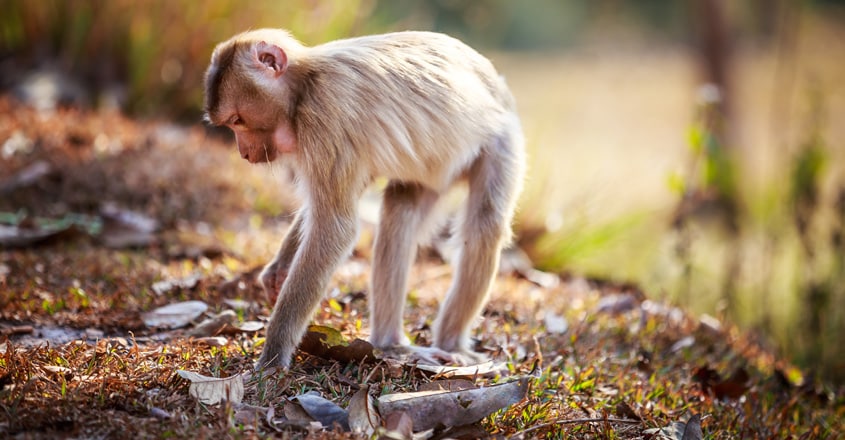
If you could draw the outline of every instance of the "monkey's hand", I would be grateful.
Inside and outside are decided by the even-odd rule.
[[[263,269],[259,277],[260,282],[271,306],[275,304],[277,300],[283,284],[288,275],[288,268],[276,261],[273,261]]]
[[[425,347],[414,345],[401,345],[382,349],[383,353],[388,357],[396,358],[406,362],[417,362],[421,364],[432,365],[441,365],[464,366],[476,365],[487,361],[489,359],[482,354],[468,350],[463,350],[455,352],[446,351],[435,347]]]

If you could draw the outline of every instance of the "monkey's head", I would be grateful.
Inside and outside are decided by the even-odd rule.
[[[295,56],[305,48],[286,31],[274,29],[263,29],[240,34],[218,45],[213,52],[210,65],[205,75],[205,120],[213,125],[229,127],[234,133],[241,156],[252,163],[273,161],[279,153],[297,153],[296,136],[292,128],[290,114],[294,98],[291,78]]]

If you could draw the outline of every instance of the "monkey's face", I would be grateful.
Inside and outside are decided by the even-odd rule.
[[[296,153],[296,139],[286,114],[288,97],[286,79],[283,75],[287,68],[286,54],[277,46],[261,41],[251,41],[239,42],[235,39],[217,46],[212,57],[212,62],[206,74],[206,120],[215,125],[228,127],[234,132],[240,155],[251,163],[272,162],[280,153]]]
[[[248,117],[238,115],[233,118],[231,122],[226,124],[234,132],[240,155],[251,163],[272,162],[281,153],[289,154],[296,152],[296,138],[289,125],[283,120],[272,121],[262,124],[250,125]]]

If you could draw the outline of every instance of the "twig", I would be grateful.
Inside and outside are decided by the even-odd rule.
[[[514,434],[514,437],[534,431],[559,425],[580,424],[606,422],[614,423],[635,424],[642,423],[641,420],[629,419],[607,418],[593,418],[571,419],[560,418],[554,421],[534,426]]]

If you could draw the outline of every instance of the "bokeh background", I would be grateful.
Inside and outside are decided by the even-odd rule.
[[[841,383],[845,374],[845,244],[845,2],[828,0],[639,0],[336,0],[241,1],[95,0],[0,0],[0,88],[46,111],[58,106],[79,106],[99,111],[120,111],[137,118],[201,125],[202,77],[214,44],[248,28],[285,27],[307,44],[371,33],[411,29],[444,31],[470,43],[492,59],[511,86],[518,102],[530,150],[530,173],[517,222],[519,244],[543,270],[635,283],[649,296],[678,303],[696,312],[729,320],[812,371]]]

